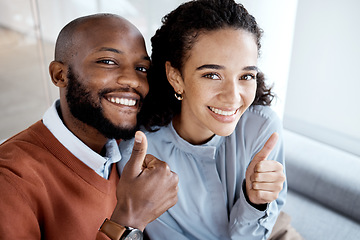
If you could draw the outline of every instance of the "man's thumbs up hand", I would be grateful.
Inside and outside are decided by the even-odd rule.
[[[147,154],[147,140],[145,134],[138,130],[135,135],[135,139],[132,154],[129,160],[123,170],[117,188],[117,205],[112,215],[111,220],[125,226],[137,228],[143,230],[147,224],[156,219],[167,210],[176,204],[177,200],[178,182],[178,178],[177,174],[171,171],[169,166],[164,162],[151,155]]]
[[[278,133],[273,133],[264,145],[262,149],[255,155],[248,167],[246,173],[246,191],[248,198],[252,203],[257,205],[262,204],[269,203],[277,199],[279,194],[283,187],[283,184],[285,180],[285,175],[283,171],[283,166],[279,162],[272,160],[267,159],[269,155],[274,148],[276,144],[278,139]]]
[[[143,166],[146,158],[147,148],[147,139],[144,133],[140,131],[136,131],[135,138],[132,153],[130,158],[126,165],[125,170],[122,175],[125,177],[130,177],[134,178],[139,176],[139,175],[143,170]]]

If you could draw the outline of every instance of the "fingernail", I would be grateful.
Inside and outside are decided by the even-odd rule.
[[[136,132],[135,137],[135,142],[140,143],[142,142],[142,138],[138,132]]]

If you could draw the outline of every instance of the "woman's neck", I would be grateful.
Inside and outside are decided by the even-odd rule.
[[[212,138],[215,134],[208,130],[203,127],[201,127],[197,126],[194,122],[189,119],[191,118],[185,118],[180,114],[174,117],[172,121],[173,126],[179,136],[188,142],[194,145],[199,145],[204,144],[210,140],[212,139]]]

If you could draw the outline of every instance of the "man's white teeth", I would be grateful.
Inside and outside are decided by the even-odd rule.
[[[235,114],[237,110],[231,111],[224,111],[219,109],[213,108],[215,107],[210,107],[211,111],[212,111],[217,114],[221,115],[228,116]]]
[[[125,98],[118,98],[112,97],[108,99],[110,102],[119,104],[129,106],[135,106],[136,102],[136,100],[129,99]]]

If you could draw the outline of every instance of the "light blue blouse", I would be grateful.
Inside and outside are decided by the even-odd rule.
[[[286,181],[284,187],[277,200],[270,203],[265,211],[260,211],[253,207],[247,202],[242,188],[247,167],[254,156],[262,147],[273,132],[279,132],[279,141],[267,159],[276,160],[284,165],[284,157],[281,121],[269,107],[259,106],[252,106],[242,116],[235,130],[230,136],[224,137],[215,135],[210,141],[202,145],[192,145],[180,137],[171,124],[154,133],[147,133],[148,143],[148,153],[168,163],[172,171],[176,172],[179,177],[179,188],[177,204],[147,226],[146,230],[151,239],[173,239],[177,240],[194,239],[265,239],[269,236],[278,214],[285,202],[287,187]],[[133,140],[121,142],[120,149],[123,156],[122,160],[118,163],[120,173],[132,153]]]

